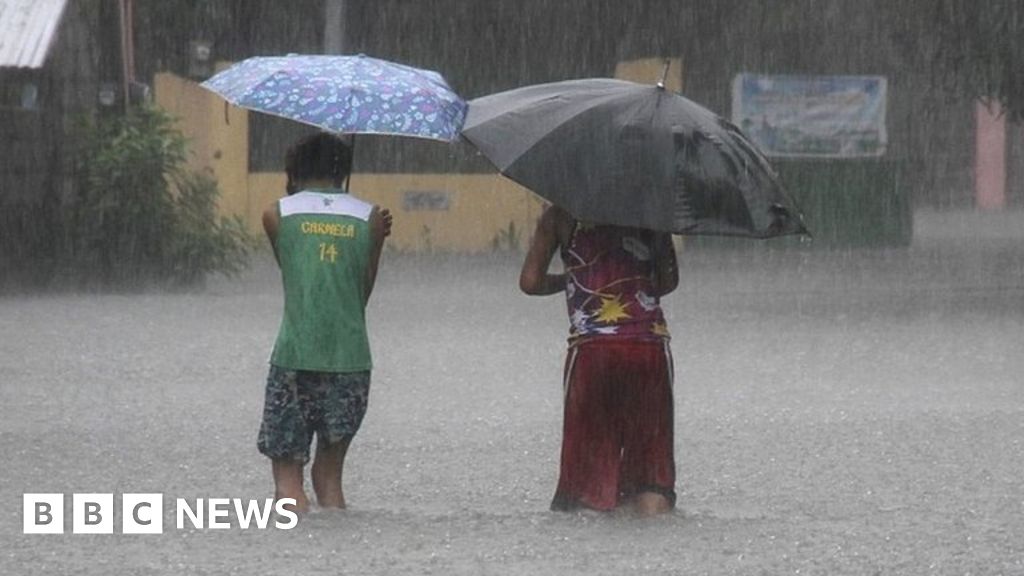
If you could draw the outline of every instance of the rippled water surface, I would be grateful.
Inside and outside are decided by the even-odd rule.
[[[517,262],[513,257],[424,258],[387,254],[369,314],[376,365],[368,417],[350,452],[346,470],[347,512],[314,511],[293,530],[175,530],[173,498],[266,498],[272,490],[268,462],[255,451],[266,361],[278,325],[281,294],[275,269],[264,257],[240,280],[215,280],[199,292],[185,294],[57,295],[0,298],[0,502],[0,574],[624,574],[1023,574],[1024,565],[1024,216],[1009,215],[919,214],[915,245],[908,250],[745,252],[683,249],[681,288],[663,302],[674,336],[679,511],[647,522],[624,516],[548,512],[557,472],[565,314],[561,298],[531,299],[516,292]],[[163,535],[23,535],[21,501],[25,492],[164,493],[166,511]]]

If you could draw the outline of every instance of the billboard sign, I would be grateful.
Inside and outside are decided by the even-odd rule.
[[[770,157],[815,157],[838,158],[874,157],[884,155],[887,146],[886,117],[887,84],[885,76],[803,76],[738,74],[733,83],[733,121]]]

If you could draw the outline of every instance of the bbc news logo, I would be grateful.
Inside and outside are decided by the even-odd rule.
[[[295,505],[295,499],[242,500],[237,498],[199,498],[192,502],[179,497],[175,502],[175,526],[179,531],[188,527],[200,529],[227,529],[232,527],[232,516],[240,529],[266,529],[270,526],[286,530],[294,528],[298,520],[297,514],[286,507]],[[115,496],[109,493],[76,493],[71,495],[71,526],[73,534],[112,534],[115,530]],[[124,493],[120,499],[120,532],[124,534],[159,534],[164,532],[163,493]],[[65,495],[61,493],[23,494],[24,534],[62,534],[65,530]]]

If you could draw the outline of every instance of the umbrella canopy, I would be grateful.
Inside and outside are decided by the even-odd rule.
[[[456,140],[466,115],[466,103],[448,85],[441,74],[359,54],[352,56],[317,55],[296,55],[250,58],[235,64],[200,84],[233,104],[247,109],[290,119],[339,134],[377,134],[407,136],[448,141]]]
[[[622,80],[594,78],[530,86],[472,99],[463,134],[501,173],[586,221],[641,227],[678,234],[743,236],[761,238],[807,232],[799,213],[763,154],[734,125],[694,102],[658,86],[648,86]]]

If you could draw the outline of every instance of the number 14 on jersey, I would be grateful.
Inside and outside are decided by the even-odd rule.
[[[319,246],[319,256],[321,262],[326,262],[335,263],[338,255],[338,251],[334,243],[321,242]]]

